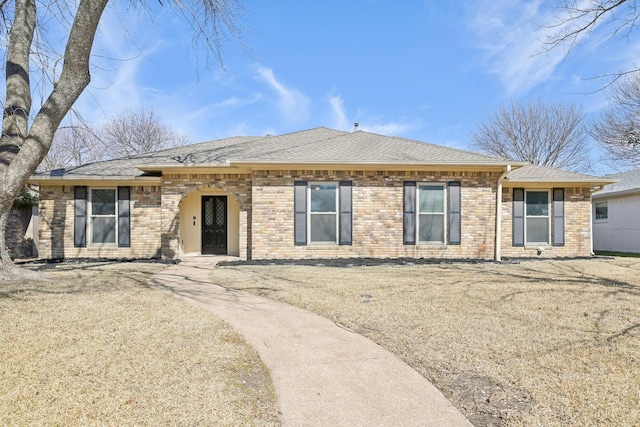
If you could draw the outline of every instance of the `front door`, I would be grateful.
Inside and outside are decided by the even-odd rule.
[[[227,196],[202,196],[202,245],[201,254],[227,254]]]

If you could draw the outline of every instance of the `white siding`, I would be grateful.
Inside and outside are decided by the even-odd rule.
[[[640,194],[631,195],[631,196],[612,198],[602,198],[594,200],[592,212],[593,226],[593,242],[594,250],[640,253]],[[595,201],[601,202],[606,200],[608,203],[608,218],[605,220],[595,220]]]

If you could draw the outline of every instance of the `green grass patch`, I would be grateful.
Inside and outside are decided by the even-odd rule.
[[[603,256],[624,257],[629,257],[640,258],[640,253],[623,252],[611,251],[594,251],[595,255]]]

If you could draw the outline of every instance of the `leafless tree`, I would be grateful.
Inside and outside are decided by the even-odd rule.
[[[109,151],[112,158],[119,157],[127,157],[173,147],[184,145],[189,142],[188,138],[175,132],[157,119],[153,109],[148,112],[143,108],[136,110],[128,110],[107,121],[102,127],[101,138],[102,146]]]
[[[605,150],[606,156],[604,160],[611,166],[617,169],[624,169],[640,166],[640,74],[631,74],[620,80],[612,87],[609,103],[609,108],[603,112],[593,125],[591,132],[593,136]]]
[[[8,33],[8,37],[0,37],[0,44],[5,50],[6,87],[0,144],[0,274],[7,276],[16,272],[16,268],[11,261],[5,245],[5,230],[10,209],[14,200],[50,149],[55,132],[80,95],[90,82],[90,59],[97,28],[108,0],[49,1],[25,0],[5,0],[0,3],[0,31]],[[219,58],[221,37],[229,35],[238,36],[240,31],[237,25],[240,7],[236,0],[167,0],[164,4],[189,21],[194,31],[194,41],[199,41]],[[63,54],[55,50],[57,43],[47,37],[61,32],[67,35]],[[41,105],[33,106],[33,94],[39,82],[46,82],[40,87],[42,96]],[[132,2],[131,5],[139,5],[145,2]],[[39,72],[40,78],[33,78]]]
[[[637,28],[640,17],[640,5],[638,0],[560,0],[555,8],[555,21],[548,28],[553,31],[544,42],[545,50],[548,51],[552,49],[561,48],[568,52],[578,45],[583,38],[588,36],[598,28],[603,28],[603,31],[608,31],[611,38],[629,38],[632,32]],[[607,86],[626,74],[632,73],[638,70],[637,65],[630,65],[629,69],[622,69],[605,74],[599,77],[608,77],[610,81],[604,85]]]
[[[61,127],[56,131],[51,148],[45,158],[40,165],[39,170],[43,171],[84,164],[109,159],[127,157],[173,147],[185,145],[190,142],[186,136],[178,133],[159,121],[153,110],[147,111],[143,108],[127,110],[108,120],[103,124],[100,130],[96,130],[86,124]]]
[[[584,126],[582,109],[573,104],[564,104],[559,102],[544,104],[538,101],[526,104],[513,102],[500,108],[479,125],[477,131],[472,133],[472,144],[478,149],[488,154],[521,161],[526,161],[533,164],[580,172],[586,171],[590,168],[589,157],[586,141],[588,136]]]
[[[51,147],[47,155],[39,166],[39,170],[43,171],[47,171],[70,166],[75,166],[107,159],[109,150],[105,150],[103,145],[94,131],[90,128],[82,126],[66,126],[58,129],[55,133]]]

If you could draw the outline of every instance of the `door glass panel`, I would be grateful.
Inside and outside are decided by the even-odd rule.
[[[213,200],[208,198],[205,202],[205,215],[204,213],[205,220],[205,224],[209,226],[213,224],[214,214],[213,204]]]
[[[216,199],[216,224],[219,225],[224,225],[225,221],[225,204],[222,200],[218,199]]]

